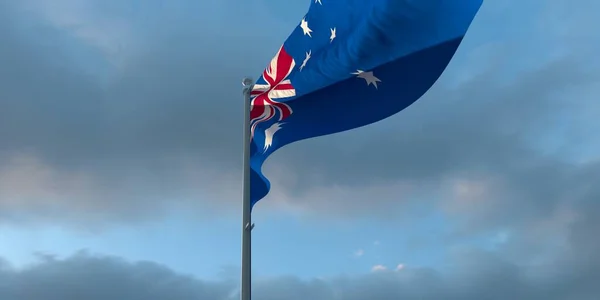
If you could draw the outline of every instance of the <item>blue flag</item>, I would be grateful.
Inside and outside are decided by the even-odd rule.
[[[257,81],[251,92],[251,134],[250,185],[252,206],[269,193],[270,183],[260,170],[268,156],[283,146],[300,140],[349,130],[379,121],[404,109],[421,97],[436,81],[449,63],[481,5],[483,0],[310,0],[311,4],[308,12],[285,42]]]

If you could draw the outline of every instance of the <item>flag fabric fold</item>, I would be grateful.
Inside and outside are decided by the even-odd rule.
[[[253,206],[269,192],[270,183],[261,170],[264,162],[272,153],[283,146],[304,139],[350,130],[382,120],[404,109],[421,97],[438,79],[454,55],[481,5],[483,0],[312,0],[307,13],[284,43],[257,81],[251,93],[251,151],[250,166],[251,202]]]

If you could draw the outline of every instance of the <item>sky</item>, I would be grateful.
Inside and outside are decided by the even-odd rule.
[[[266,162],[265,173],[272,182],[272,192],[255,206],[253,216],[253,294],[255,299],[372,300],[405,299],[462,299],[593,300],[600,296],[600,240],[596,238],[600,225],[600,170],[599,139],[600,43],[595,27],[600,1],[582,0],[486,0],[447,71],[423,98],[392,118],[355,130],[300,142],[279,150]],[[307,10],[310,0],[230,0],[208,1],[176,0],[0,0],[0,296],[3,300],[106,299],[151,300],[238,299],[240,255],[242,94],[241,78],[258,75]]]

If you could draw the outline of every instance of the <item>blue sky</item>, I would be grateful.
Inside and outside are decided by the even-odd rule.
[[[274,184],[271,192],[254,210],[253,262],[258,295],[265,299],[295,299],[295,295],[328,300],[341,293],[344,299],[440,299],[481,299],[484,294],[503,299],[593,299],[600,291],[592,282],[600,277],[600,244],[594,242],[598,204],[598,124],[599,60],[595,58],[600,43],[593,26],[598,3],[589,0],[575,5],[565,0],[486,1],[461,48],[440,81],[417,103],[390,119],[350,132],[304,141],[279,150],[265,165],[265,172]],[[87,299],[115,299],[127,294],[145,299],[226,299],[236,290],[240,256],[241,77],[258,74],[305,13],[309,0],[277,1],[272,0],[174,1],[25,0],[0,4],[0,102],[0,277],[33,287],[27,299],[44,299],[43,294],[69,298],[70,287],[60,282],[79,280]],[[91,274],[114,274],[104,282],[79,278],[42,280],[50,267],[67,277],[82,263]],[[147,283],[162,280],[154,298],[140,295]],[[105,298],[96,292],[111,280],[123,283]],[[7,284],[3,293],[17,293]],[[3,268],[2,258],[13,267]]]
[[[367,272],[375,265],[385,265],[393,269],[400,264],[410,264],[416,266],[433,266],[443,263],[445,240],[436,238],[448,230],[442,216],[433,214],[418,221],[407,224],[402,222],[342,221],[307,220],[286,214],[278,215],[256,212],[255,217],[257,227],[254,236],[254,263],[257,276],[295,275],[307,278],[318,276],[331,276],[340,274],[359,274]],[[205,278],[215,278],[225,269],[232,269],[238,265],[240,247],[238,219],[232,217],[206,221],[196,219],[188,213],[175,214],[160,220],[137,226],[120,226],[99,232],[75,231],[60,227],[48,226],[35,228],[5,227],[1,238],[3,246],[3,256],[16,265],[25,266],[35,260],[38,253],[66,257],[82,249],[95,252],[138,260],[148,260],[161,262],[179,271]],[[472,239],[468,242],[481,243],[481,239]],[[493,242],[491,237],[489,242],[482,244],[489,245]]]

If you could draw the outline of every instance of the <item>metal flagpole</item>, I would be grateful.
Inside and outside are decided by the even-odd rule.
[[[250,109],[251,111],[250,94],[254,83],[252,78],[243,78],[244,109],[244,128],[243,139],[244,143],[243,148],[243,174],[242,229],[241,281],[240,300],[251,300],[251,231],[255,225],[251,223],[251,210],[250,187],[250,144],[251,140],[250,131]]]

